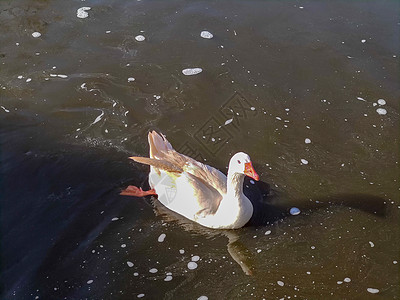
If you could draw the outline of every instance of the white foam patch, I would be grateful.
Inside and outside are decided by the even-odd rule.
[[[370,293],[374,294],[379,293],[379,289],[373,288],[367,288],[367,291]]]
[[[161,234],[158,238],[158,242],[164,242],[165,238],[166,238],[166,234],[162,233],[164,234]]]
[[[182,70],[182,73],[187,76],[196,75],[202,72],[203,70],[200,68],[189,68]]]
[[[196,262],[191,261],[191,263],[190,261],[187,265],[188,269],[193,270],[197,268],[198,266]]]
[[[380,108],[376,109],[376,112],[380,115],[386,115],[387,114],[387,110],[383,108]]]
[[[32,35],[32,37],[37,38],[38,38],[42,35],[41,34],[40,32],[33,32]]]
[[[146,38],[142,35],[137,35],[135,38],[136,41],[141,42],[145,40]]]
[[[91,7],[82,7],[77,10],[77,17],[80,18],[87,18],[89,15],[87,11],[91,10]]]
[[[207,39],[211,39],[213,38],[213,34],[208,31],[202,31],[200,34],[201,37]]]

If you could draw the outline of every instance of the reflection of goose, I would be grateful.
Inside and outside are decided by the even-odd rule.
[[[165,137],[153,131],[148,134],[148,139],[150,147],[150,158],[138,157],[130,157],[135,161],[150,165],[149,183],[152,189],[144,192],[141,188],[130,186],[120,194],[134,196],[142,196],[154,194],[158,195],[158,199],[163,205],[193,221],[210,228],[227,229],[233,229],[242,227],[249,221],[253,213],[253,206],[249,200],[243,193],[243,182],[246,175],[258,181],[259,177],[255,171],[248,155],[242,152],[237,153],[231,158],[227,176],[218,170],[175,151]]]
[[[152,201],[156,215],[162,218],[164,221],[177,224],[186,231],[195,234],[199,234],[208,238],[210,238],[222,236],[228,239],[227,245],[227,250],[232,259],[237,263],[246,275],[252,275],[255,269],[254,262],[254,258],[247,246],[240,241],[241,231],[233,230],[218,230],[206,228],[185,218],[182,217],[178,214],[168,209],[158,201]]]

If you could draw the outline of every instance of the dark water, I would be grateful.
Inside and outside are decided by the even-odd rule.
[[[23,0],[0,2],[1,274],[1,299],[198,299],[201,295],[213,299],[400,299],[399,280],[399,95],[399,1],[389,1],[32,1]],[[250,154],[261,179],[270,184],[271,190],[256,223],[236,231],[212,231],[194,225],[163,209],[149,199],[138,199],[119,196],[119,190],[129,184],[142,185],[146,182],[147,168],[127,160],[129,155],[147,155],[147,132],[154,129],[164,132],[176,149],[225,170],[231,155],[240,150]],[[199,75],[184,76],[182,69],[202,67]],[[90,6],[87,18],[77,18],[77,8]],[[300,208],[300,216],[288,216],[288,209],[293,206]],[[209,30],[215,36],[210,40],[199,37],[202,30]],[[195,259],[198,267],[192,271],[187,265]],[[147,38],[140,43],[134,39],[140,33]],[[32,32],[41,32],[41,37],[33,37]],[[164,242],[157,241],[162,234],[166,235]]]

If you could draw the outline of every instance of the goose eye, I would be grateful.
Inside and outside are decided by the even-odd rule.
[[[239,160],[237,160],[238,164],[241,164],[241,161]]]

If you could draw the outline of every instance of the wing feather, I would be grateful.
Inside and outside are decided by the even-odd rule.
[[[183,171],[189,173],[215,189],[222,194],[226,194],[226,176],[218,170],[195,160],[183,154],[178,153],[171,145],[163,134],[160,134],[154,131],[148,133],[148,139],[150,147],[150,159],[140,158],[139,160],[135,159],[136,161],[153,166],[158,173],[160,169],[172,172],[181,172]]]

